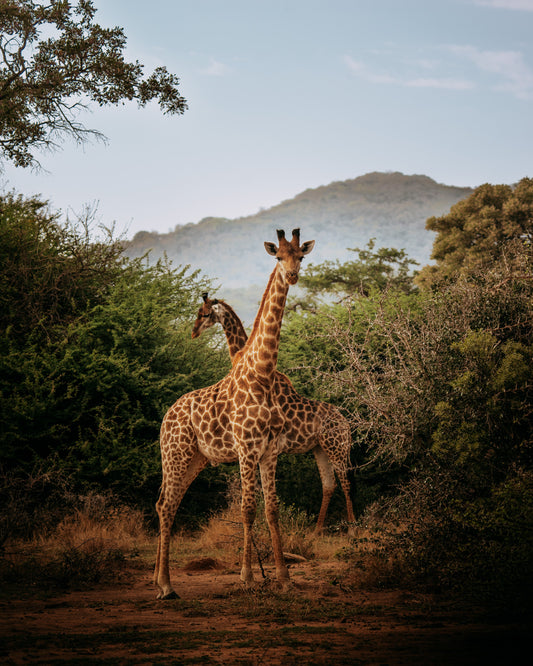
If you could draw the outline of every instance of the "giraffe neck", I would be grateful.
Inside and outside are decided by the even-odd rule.
[[[289,285],[284,279],[277,265],[271,275],[254,322],[252,332],[241,354],[246,358],[248,368],[262,379],[273,378],[277,365],[279,342],[281,326]]]
[[[235,356],[245,345],[248,339],[248,336],[240,319],[233,309],[229,305],[223,301],[219,301],[222,311],[220,321],[226,336],[230,356],[233,361]]]

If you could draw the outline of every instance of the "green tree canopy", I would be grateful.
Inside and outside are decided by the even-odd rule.
[[[37,328],[48,340],[79,316],[80,311],[100,303],[125,264],[120,243],[107,237],[107,241],[97,242],[90,238],[89,219],[85,219],[85,228],[82,234],[73,224],[61,224],[59,215],[50,211],[47,204],[35,197],[28,199],[9,193],[0,199],[0,330],[8,331],[22,341],[35,334]]]
[[[136,100],[141,108],[155,98],[164,113],[181,114],[188,108],[178,89],[179,79],[164,67],[157,68],[145,79],[142,64],[127,62],[123,56],[127,38],[120,27],[104,28],[93,21],[96,11],[90,0],[79,0],[75,6],[64,0],[37,2],[30,0],[0,0],[0,149],[3,157],[22,167],[39,165],[34,153],[41,148],[57,148],[62,138],[69,135],[81,144],[91,136],[103,138],[100,132],[85,127],[76,119],[89,102],[96,102],[99,106],[116,105],[128,100]]]
[[[533,237],[533,178],[524,178],[515,186],[486,184],[477,188],[471,196],[453,206],[447,215],[440,217],[432,217],[427,220],[426,226],[429,230],[437,232],[433,247],[432,257],[438,264],[424,267],[416,279],[420,285],[429,287],[445,280],[476,273],[487,269],[501,259],[514,268],[519,278],[522,274],[520,244],[531,244]]]
[[[397,581],[411,581],[470,593],[530,602],[533,554],[532,391],[533,387],[532,280],[533,255],[531,246],[522,241],[514,248],[513,263],[504,255],[491,266],[425,290],[406,294],[390,291],[372,293],[369,298],[345,299],[341,305],[321,307],[312,318],[307,311],[290,318],[280,357],[304,381],[298,388],[338,402],[351,422],[355,446],[352,450],[357,500],[370,497],[382,483],[379,505],[369,511],[366,525],[372,529],[384,515],[386,525],[401,524],[401,536],[393,532],[384,542],[383,561],[395,562]],[[387,564],[382,573],[388,577],[392,572]]]
[[[0,470],[14,474],[31,472],[34,468],[63,470],[77,487],[111,488],[145,506],[154,503],[160,481],[158,435],[162,417],[175,399],[187,391],[214,383],[227,371],[227,357],[210,347],[207,339],[191,340],[191,327],[202,292],[211,287],[207,280],[183,267],[175,269],[162,262],[149,266],[144,259],[126,260],[120,252],[120,244],[112,240],[95,242],[87,231],[62,222],[39,200],[10,196],[0,197]]]
[[[376,250],[374,239],[370,239],[366,248],[348,248],[357,255],[357,259],[341,263],[337,261],[326,261],[317,265],[310,265],[300,277],[300,286],[304,288],[313,296],[326,292],[331,294],[368,296],[370,292],[376,290],[381,291],[390,286],[408,293],[413,287],[412,267],[418,263],[409,258],[404,250],[399,250],[392,248],[380,248]]]

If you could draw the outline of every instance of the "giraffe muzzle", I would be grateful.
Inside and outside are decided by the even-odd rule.
[[[290,285],[293,285],[297,283],[298,279],[298,273],[294,271],[288,271],[286,275],[287,280]]]

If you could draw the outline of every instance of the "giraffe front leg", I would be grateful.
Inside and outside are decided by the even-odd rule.
[[[156,598],[166,600],[180,597],[172,588],[170,581],[169,562],[169,554],[172,524],[179,505],[186,491],[192,482],[206,465],[208,461],[204,455],[197,451],[190,460],[184,457],[179,474],[168,475],[163,482],[161,494],[156,505],[157,512],[159,517],[160,529],[158,540],[158,546],[154,576],[154,582],[160,590]]]
[[[179,598],[170,583],[169,560],[169,556],[171,528],[178,504],[180,500],[167,498],[164,487],[163,488],[160,497],[156,505],[160,526],[158,538],[158,545],[154,575],[154,582],[159,589],[158,599],[165,599]]]
[[[254,579],[251,562],[252,560],[252,531],[256,513],[255,487],[256,473],[256,461],[246,460],[240,462],[241,488],[241,514],[243,526],[244,539],[243,544],[243,559],[240,577],[242,582],[247,586],[252,586]]]
[[[265,505],[265,513],[270,532],[276,569],[276,576],[278,580],[284,588],[288,587],[290,579],[283,552],[279,524],[279,514],[275,483],[275,477],[277,461],[277,452],[273,446],[271,450],[267,451],[263,456],[260,462],[261,481]]]

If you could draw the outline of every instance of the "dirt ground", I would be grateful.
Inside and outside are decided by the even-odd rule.
[[[91,590],[76,591],[55,595],[27,595],[10,598],[4,594],[0,603],[0,663],[7,664],[324,664],[403,664],[407,665],[476,664],[529,664],[532,626],[523,620],[497,617],[437,601],[428,596],[402,592],[362,591],[346,587],[338,574],[338,564],[309,561],[291,565],[292,588],[282,593],[271,579],[272,571],[267,568],[266,576],[253,590],[244,590],[239,583],[238,569],[225,567],[217,562],[200,560],[172,570],[172,581],[181,598],[169,601],[157,601],[148,566],[129,569],[114,582]]]

